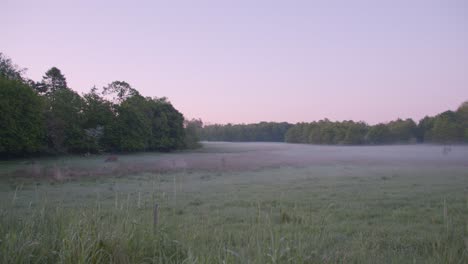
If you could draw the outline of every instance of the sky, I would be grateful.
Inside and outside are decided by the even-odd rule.
[[[27,76],[38,82],[49,68],[56,66],[64,73],[71,88],[81,93],[87,92],[93,86],[102,87],[116,80],[126,81],[146,96],[167,97],[186,118],[200,118],[206,123],[248,123],[266,121],[308,122],[321,119],[365,121],[370,124],[389,121],[399,118],[412,118],[417,121],[426,115],[433,115],[457,107],[468,98],[468,1],[464,0],[359,0],[285,1],[265,0],[119,1],[113,0],[47,1],[0,0],[2,21],[0,25],[0,50],[20,66],[28,68]]]

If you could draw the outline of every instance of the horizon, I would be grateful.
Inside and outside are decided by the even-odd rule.
[[[210,1],[183,4],[141,1],[136,4],[105,1],[98,3],[87,1],[76,3],[20,1],[7,1],[4,14],[6,23],[0,24],[0,32],[9,39],[0,50],[21,67],[28,68],[26,76],[38,82],[49,68],[56,66],[64,73],[71,88],[81,94],[88,91],[94,84],[99,88],[115,80],[126,81],[146,96],[166,97],[187,118],[200,118],[206,124],[245,124],[263,122],[284,122],[293,123],[318,121],[327,118],[332,121],[353,120],[374,124],[410,118],[417,122],[424,117],[455,109],[468,98],[468,76],[465,71],[468,67],[468,5],[460,1],[390,1],[378,4],[368,1],[334,3],[297,1],[295,5],[268,1],[225,3]]]

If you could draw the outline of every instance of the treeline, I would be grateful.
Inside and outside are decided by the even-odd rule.
[[[326,119],[317,122],[307,123],[300,123],[291,128],[285,135],[285,142],[298,143],[321,144],[339,144],[350,145],[373,144],[399,144],[422,143],[441,143],[445,144],[456,143],[468,143],[468,102],[464,102],[456,111],[447,111],[433,117],[425,117],[417,124],[411,119],[404,120],[400,119],[386,123],[382,123],[371,126],[361,122],[346,121],[340,122],[332,122]]]
[[[456,111],[447,111],[433,117],[425,117],[417,123],[411,119],[404,120],[400,119],[386,123],[382,123],[375,125],[369,125],[363,122],[346,121],[338,122],[333,122],[327,119],[309,123],[299,123],[294,125],[286,123],[267,123],[232,125],[210,125],[202,127],[198,132],[201,139],[209,141],[264,141],[297,143],[343,145],[382,144],[440,143],[468,143],[468,102],[464,102]]]
[[[58,68],[54,67],[47,71],[41,81],[37,82],[24,77],[24,70],[13,64],[11,60],[0,52],[0,157],[11,157],[35,154],[92,153],[109,152],[166,151],[197,146],[198,138],[193,134],[187,134],[184,127],[190,126],[190,121],[184,121],[184,116],[172,106],[166,98],[157,98],[145,97],[127,83],[122,81],[115,81],[100,89],[93,87],[88,93],[81,95],[69,88],[65,77]]]
[[[270,122],[263,122],[255,124],[241,124],[231,125],[233,124],[221,125],[217,124],[204,126],[198,130],[200,140],[213,141],[221,141],[244,142],[253,142],[257,141],[274,142],[284,142],[284,137],[286,133],[293,125],[285,122],[280,123]]]

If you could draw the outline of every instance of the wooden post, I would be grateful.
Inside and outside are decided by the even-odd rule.
[[[159,205],[156,203],[154,207],[154,218],[153,220],[154,230],[156,230],[158,224],[159,218]]]

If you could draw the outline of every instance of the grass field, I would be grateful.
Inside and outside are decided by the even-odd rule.
[[[52,158],[31,161],[0,162],[0,263],[468,263],[468,146],[453,146],[449,153],[443,153],[442,146],[396,146],[366,147],[314,146],[272,143],[204,143],[204,148],[196,151],[165,154],[138,154],[118,156],[118,162],[105,163],[106,156]],[[153,209],[156,202],[159,206],[158,226],[153,226]]]

